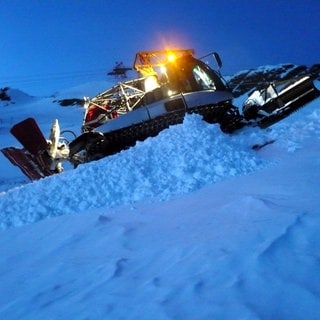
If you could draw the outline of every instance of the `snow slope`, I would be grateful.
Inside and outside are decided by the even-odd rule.
[[[299,112],[266,130],[250,128],[233,135],[225,135],[219,131],[218,126],[205,123],[196,115],[187,116],[183,124],[174,126],[124,152],[33,183],[28,183],[17,169],[1,158],[1,166],[6,172],[1,172],[0,215],[0,278],[1,284],[0,319],[244,319],[320,319],[320,283],[318,275],[320,271],[320,198],[320,152],[319,148],[320,128],[320,100],[318,99]],[[48,98],[36,98],[27,106],[15,105],[1,127],[1,146],[15,143],[7,134],[11,117],[15,120],[33,110],[43,129],[48,134],[52,119],[58,116],[63,128],[77,130],[83,112],[76,107],[60,108]],[[276,140],[259,151],[252,150],[252,144]],[[234,104],[242,104],[239,98]]]

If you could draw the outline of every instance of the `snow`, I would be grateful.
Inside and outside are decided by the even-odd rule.
[[[1,284],[0,319],[160,319],[320,319],[320,313],[320,242],[319,185],[320,173],[320,98],[301,110],[267,130],[249,128],[232,135],[222,134],[217,125],[205,124],[198,115],[187,116],[183,124],[174,126],[128,150],[107,158],[31,183],[1,155],[0,202],[0,278]],[[5,107],[0,126],[1,148],[8,145],[19,146],[8,133],[12,124],[30,115],[35,116],[47,137],[53,119],[58,118],[62,128],[78,132],[83,111],[78,107],[62,107],[52,101],[60,96],[41,98],[34,97],[24,105],[18,103]],[[275,140],[260,150],[253,150],[252,145]],[[242,97],[234,102],[240,107]]]

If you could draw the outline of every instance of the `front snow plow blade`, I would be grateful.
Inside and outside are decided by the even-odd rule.
[[[292,113],[309,103],[320,96],[320,91],[315,86],[311,77],[307,76],[303,76],[296,79],[276,84],[275,83],[269,84],[269,86],[260,90],[254,91],[249,97],[244,104],[243,111],[244,116],[247,120],[256,119],[258,127],[266,128],[290,115]]]
[[[17,148],[11,147],[1,149],[1,151],[10,161],[13,165],[18,166],[23,173],[32,181],[37,180],[46,176],[53,174],[46,170],[42,170],[43,166],[42,167],[40,163],[37,158],[28,152],[24,149]]]

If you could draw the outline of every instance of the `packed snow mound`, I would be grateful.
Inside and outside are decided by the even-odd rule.
[[[199,189],[206,185],[211,184],[240,175],[244,175],[262,168],[267,165],[251,147],[256,135],[247,134],[232,136],[223,134],[217,125],[213,125],[203,122],[200,115],[187,115],[182,125],[173,126],[162,132],[156,137],[150,138],[143,142],[138,142],[135,147],[116,155],[105,158],[96,162],[80,165],[77,169],[11,190],[0,197],[1,227],[16,226],[37,221],[52,216],[79,212],[100,207],[114,207],[118,205],[128,204],[147,199],[167,200],[173,196],[188,193]],[[15,203],[16,198],[21,200]]]
[[[293,153],[283,153],[279,162],[254,173],[235,177],[205,187],[192,193],[157,203],[140,202],[111,209],[107,206],[83,212],[79,215],[65,215],[19,228],[11,228],[0,233],[0,246],[1,250],[0,279],[3,286],[0,298],[0,317],[4,319],[129,319],[183,320],[188,319],[222,319],[226,320],[247,319],[318,320],[320,316],[319,267],[319,256],[318,252],[320,227],[319,206],[319,148],[309,148],[318,138],[312,135]],[[276,143],[260,151],[266,156],[274,156],[279,150]],[[79,186],[79,199],[83,189]],[[53,191],[61,192],[61,188]]]

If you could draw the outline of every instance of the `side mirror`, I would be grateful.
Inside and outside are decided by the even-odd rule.
[[[198,59],[201,60],[202,60],[207,57],[212,55],[218,67],[218,69],[221,69],[222,65],[222,61],[219,54],[216,52],[212,52]]]
[[[215,60],[219,68],[220,70],[222,66],[222,61],[219,54],[216,52],[214,52],[212,53]]]

